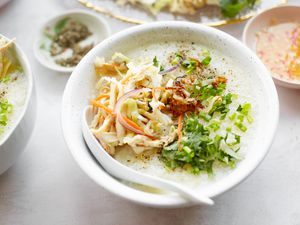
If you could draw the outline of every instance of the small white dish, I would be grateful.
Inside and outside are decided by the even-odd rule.
[[[97,56],[102,56],[108,58],[115,52],[122,52],[126,55],[126,51],[142,47],[148,44],[160,42],[167,43],[174,41],[180,41],[188,43],[194,42],[212,49],[218,50],[241,68],[243,76],[247,76],[250,80],[251,92],[259,108],[259,112],[260,118],[255,131],[255,138],[247,150],[247,154],[233,171],[221,179],[208,185],[201,185],[195,191],[200,192],[207,197],[212,198],[227,191],[242,181],[251,174],[263,159],[267,153],[270,146],[276,130],[279,114],[278,98],[275,86],[267,69],[253,52],[233,37],[223,32],[213,28],[189,22],[169,22],[163,21],[137,26],[131,28],[120,32],[107,39],[98,45],[85,56],[77,66],[73,72],[66,86],[63,97],[62,106],[62,126],[65,139],[71,153],[78,164],[89,177],[95,181],[98,185],[115,194],[126,199],[145,205],[156,207],[175,207],[191,205],[190,202],[178,195],[169,193],[156,193],[139,190],[120,181],[109,175],[99,164],[87,146],[82,135],[81,123],[82,113],[83,109],[87,106],[95,84],[95,80],[94,61]]]
[[[276,7],[262,12],[257,15],[248,21],[243,32],[243,40],[244,44],[248,46],[252,51],[256,53],[256,46],[257,38],[256,36],[258,32],[270,26],[272,20],[276,19],[276,23],[293,22],[300,22],[300,6],[294,5],[286,5],[284,6]],[[280,78],[277,76],[271,74],[275,83],[278,85],[289,88],[300,89],[300,80],[298,81],[285,80]]]
[[[37,38],[34,43],[34,52],[35,56],[40,63],[46,67],[52,70],[65,73],[71,73],[75,67],[64,67],[56,64],[53,58],[47,49],[44,49],[45,45],[49,45],[50,41],[45,34],[45,30],[48,29],[53,30],[56,23],[61,20],[65,18],[71,18],[76,20],[87,26],[90,31],[91,31],[92,35],[88,37],[89,43],[93,43],[96,45],[105,39],[110,36],[110,30],[108,25],[106,21],[94,13],[83,10],[72,10],[58,15],[52,18],[43,24],[39,29],[37,34]]]

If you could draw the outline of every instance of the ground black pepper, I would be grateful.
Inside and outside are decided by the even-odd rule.
[[[81,23],[70,18],[65,18],[57,23],[54,29],[56,34],[52,38],[52,43],[50,47],[50,52],[51,56],[57,56],[61,54],[70,48],[72,51],[72,56],[65,58],[56,59],[55,62],[60,65],[66,67],[73,67],[77,65],[82,58],[89,50],[93,48],[94,44],[90,44],[86,46],[81,47],[79,43],[87,38],[93,34],[89,30],[87,26]]]

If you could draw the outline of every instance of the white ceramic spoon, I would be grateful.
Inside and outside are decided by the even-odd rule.
[[[122,164],[109,155],[102,147],[96,138],[91,132],[89,128],[89,125],[93,117],[92,106],[87,106],[84,110],[82,118],[82,130],[84,138],[89,148],[95,157],[109,174],[118,178],[124,180],[144,185],[162,189],[175,192],[179,194],[193,202],[198,204],[213,205],[214,203],[211,199],[207,197],[195,192],[189,188],[174,182],[170,181],[138,172]]]

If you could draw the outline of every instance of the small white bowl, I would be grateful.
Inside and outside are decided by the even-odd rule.
[[[75,67],[64,67],[59,65],[55,63],[49,52],[41,47],[46,43],[50,42],[49,38],[46,37],[45,32],[46,28],[52,30],[55,24],[59,21],[67,17],[72,18],[80,22],[88,27],[92,34],[89,39],[95,43],[95,45],[99,43],[109,36],[110,36],[110,30],[108,25],[106,21],[98,16],[97,14],[83,10],[72,10],[58,15],[52,18],[43,24],[38,31],[37,38],[34,43],[34,52],[35,56],[40,63],[46,67],[52,70],[65,73],[71,73]]]
[[[82,111],[88,103],[95,85],[94,61],[97,55],[109,58],[116,52],[122,52],[126,54],[126,51],[135,49],[151,43],[168,43],[174,41],[182,41],[186,43],[194,42],[197,44],[219,51],[239,66],[242,71],[243,76],[249,78],[253,91],[250,92],[256,100],[255,104],[258,104],[260,118],[257,126],[254,139],[247,150],[247,154],[234,170],[223,178],[209,185],[199,187],[199,192],[209,197],[213,197],[219,195],[235,186],[252,173],[267,153],[276,130],[279,113],[278,98],[275,86],[266,68],[254,53],[233,37],[223,32],[216,29],[194,23],[185,22],[165,21],[136,26],[120,32],[107,39],[98,45],[85,56],[77,66],[70,78],[66,86],[63,97],[62,108],[62,126],[65,139],[68,146],[75,160],[88,176],[101,186],[119,196],[138,203],[158,207],[173,207],[184,206],[192,204],[185,199],[177,195],[165,194],[157,194],[139,190],[128,186],[109,175],[96,161],[86,145],[82,136],[81,125],[81,119]]]
[[[256,36],[257,32],[261,31],[266,28],[269,27],[272,20],[276,19],[276,22],[280,23],[289,22],[294,22],[296,21],[300,23],[300,6],[292,5],[286,5],[269,9],[260,13],[248,21],[243,32],[243,42],[252,50],[256,53],[256,43],[257,39]],[[290,81],[278,78],[278,76],[272,75],[274,82],[279,85],[285,87],[291,88],[300,89],[300,81]]]
[[[25,102],[21,113],[13,124],[9,131],[5,133],[0,143],[0,174],[1,174],[14,164],[18,157],[24,150],[30,138],[32,131],[33,131],[36,118],[36,95],[34,87],[34,82],[33,77],[29,63],[27,58],[23,52],[17,44],[15,44],[15,48],[17,53],[18,58],[24,71],[25,75],[27,79],[27,94]],[[6,38],[0,34],[1,37]]]

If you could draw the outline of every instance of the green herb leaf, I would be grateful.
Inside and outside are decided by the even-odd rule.
[[[191,172],[191,173],[198,174],[203,171],[207,172],[209,174],[213,174],[213,166],[216,161],[232,166],[234,166],[236,161],[240,159],[237,156],[236,150],[229,145],[226,145],[226,150],[222,149],[220,143],[225,143],[225,138],[217,134],[214,138],[210,138],[210,133],[220,128],[220,121],[213,119],[208,127],[204,127],[199,120],[197,115],[191,115],[193,116],[185,117],[182,142],[182,149],[178,151],[178,144],[175,142],[164,148],[161,155],[161,159],[169,169],[182,168]],[[235,147],[240,143],[240,136],[232,134],[233,141],[231,141],[231,145]]]
[[[153,65],[156,67],[160,66],[159,65],[159,63],[156,56],[155,56],[152,61],[153,61]]]
[[[54,31],[56,34],[59,34],[63,29],[67,23],[70,19],[71,18],[67,17],[59,21],[55,24]]]
[[[212,58],[210,56],[206,56],[201,62],[202,64],[206,66],[210,64]]]
[[[233,18],[237,16],[242,10],[248,7],[248,8],[252,8],[254,5],[258,0],[220,0],[220,5],[222,13],[225,17]]]
[[[208,114],[201,111],[199,114],[199,118],[203,119],[204,121],[209,122],[212,117],[213,116],[211,116]]]
[[[43,43],[40,45],[40,49],[45,50],[46,50],[46,46],[45,43]]]

